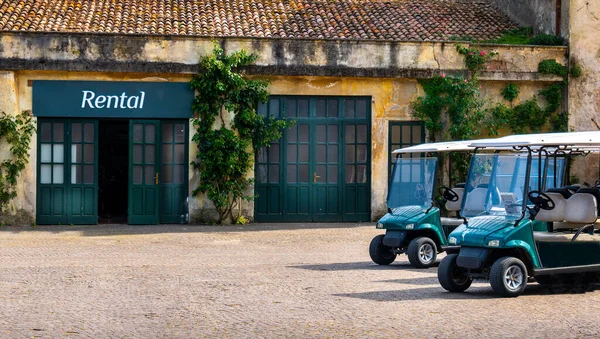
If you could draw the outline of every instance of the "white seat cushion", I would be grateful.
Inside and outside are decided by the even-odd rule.
[[[564,217],[566,222],[587,224],[587,223],[595,223],[598,217],[597,212],[597,203],[596,199],[592,194],[582,193],[576,193],[568,199],[565,210]]]
[[[551,210],[545,210],[541,209],[538,213],[535,218],[537,220],[549,222],[560,222],[564,221],[565,217],[565,210],[567,203],[567,199],[563,197],[560,193],[549,192],[545,193],[555,202],[555,207]]]
[[[465,215],[472,216],[477,215],[485,211],[485,205],[487,190],[487,188],[476,188],[467,193],[463,212]]]
[[[461,209],[463,194],[464,196],[464,188],[452,188],[452,189],[459,197],[460,198],[456,201],[447,201],[445,205],[446,209],[449,211],[455,212],[460,210]]]
[[[464,223],[463,219],[451,218],[445,217],[441,217],[441,225],[446,226],[459,226]]]

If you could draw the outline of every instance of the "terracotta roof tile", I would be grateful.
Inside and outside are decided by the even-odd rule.
[[[504,30],[518,28],[517,24],[511,21],[497,9],[482,0],[400,0],[378,1],[350,0],[297,0],[293,1],[245,0],[211,0],[207,1],[191,0],[0,0],[0,31],[63,32],[125,34],[258,37],[399,40],[427,41],[436,40],[447,40],[453,36],[468,36],[482,40],[499,37]]]

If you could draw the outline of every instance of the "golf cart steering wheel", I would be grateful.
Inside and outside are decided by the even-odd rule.
[[[546,194],[542,192],[536,190],[528,192],[528,196],[530,201],[540,208],[544,210],[550,210],[554,209],[555,205],[555,202]]]
[[[450,188],[446,186],[440,186],[438,190],[439,194],[447,201],[454,202],[459,200],[459,196],[458,195],[455,191]]]

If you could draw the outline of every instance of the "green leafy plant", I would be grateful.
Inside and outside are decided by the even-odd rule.
[[[194,76],[190,82],[191,86],[197,93],[192,106],[197,115],[193,122],[196,131],[192,139],[198,147],[197,160],[191,164],[199,174],[199,186],[192,192],[195,196],[203,192],[214,204],[219,215],[217,223],[234,219],[233,212],[240,204],[242,200],[250,200],[255,197],[247,193],[253,182],[247,175],[252,168],[255,154],[260,147],[268,146],[270,141],[279,139],[283,129],[291,126],[295,122],[287,120],[277,120],[271,117],[264,118],[257,114],[256,109],[259,102],[267,102],[269,94],[267,90],[268,82],[261,80],[246,79],[239,70],[255,61],[258,55],[250,54],[243,50],[227,55],[216,42],[212,53],[200,59],[200,73]],[[228,126],[230,113],[234,116],[232,126]]]
[[[457,43],[456,47],[459,54],[465,56],[465,64],[468,69],[475,74],[475,77],[479,71],[486,69],[486,65],[489,60],[498,54],[497,52],[491,51],[486,52],[485,50],[474,49],[470,47],[464,47]]]
[[[507,84],[505,88],[502,90],[502,94],[505,99],[511,102],[519,96],[520,91],[517,85],[513,84]]]
[[[545,34],[539,34],[533,37],[532,37],[529,43],[529,44],[534,45],[543,45],[554,46],[563,45],[564,43],[564,38],[553,35]]]
[[[22,171],[29,161],[30,144],[32,135],[35,131],[35,126],[28,111],[25,111],[16,116],[10,116],[3,112],[0,118],[0,137],[6,140],[10,146],[11,158],[3,161],[0,165],[0,214],[4,214],[10,201],[16,197],[16,191],[17,181]]]
[[[549,59],[541,61],[538,65],[538,71],[543,74],[553,74],[558,75],[562,77],[566,77],[568,73],[568,70],[566,66],[562,65],[559,63],[554,59]]]
[[[575,63],[571,65],[570,73],[571,77],[576,78],[580,77],[582,74],[582,68],[579,64]]]

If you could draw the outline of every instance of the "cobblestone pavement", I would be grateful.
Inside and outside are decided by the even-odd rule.
[[[449,294],[438,285],[435,268],[423,270],[410,268],[404,255],[390,267],[377,266],[370,261],[367,250],[371,238],[379,232],[370,224],[290,224],[240,226],[122,226],[0,228],[0,338],[46,337],[51,338],[158,338],[353,337],[519,337],[563,338],[568,337],[597,337],[600,330],[600,291],[576,292],[571,291],[553,292],[531,282],[524,295],[515,299],[496,298],[487,283],[476,283],[465,294]]]

